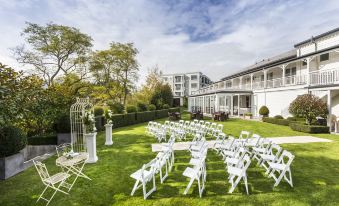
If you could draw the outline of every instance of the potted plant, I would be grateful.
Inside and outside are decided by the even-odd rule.
[[[0,128],[0,179],[6,179],[13,176],[19,172],[23,171],[24,167],[24,156],[21,150],[24,149],[27,143],[27,139],[23,132],[19,128],[12,126],[4,126]]]
[[[113,127],[112,118],[113,114],[111,110],[107,110],[105,113],[106,122],[108,122],[105,125],[105,130],[106,138],[105,145],[111,145],[113,144],[112,137],[112,125]]]
[[[249,112],[244,114],[244,119],[252,119],[253,115],[253,114]]]
[[[88,155],[89,156],[86,162],[89,163],[95,163],[98,159],[98,158],[96,154],[96,137],[97,133],[96,132],[95,121],[95,117],[92,111],[86,111],[82,118],[83,119],[84,131],[84,136],[86,140],[86,144]]]
[[[269,110],[267,106],[263,106],[259,109],[259,113],[261,118],[264,117],[268,117],[269,113]]]

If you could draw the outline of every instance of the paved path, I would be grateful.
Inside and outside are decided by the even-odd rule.
[[[305,143],[324,142],[332,142],[332,140],[310,136],[291,136],[287,137],[281,137],[267,138],[273,141],[274,143],[279,144],[284,144],[293,143],[291,144],[298,143]],[[187,150],[189,147],[189,143],[191,142],[177,142],[179,143],[175,143],[173,147],[175,151],[176,150]],[[161,150],[161,144],[152,144],[152,150],[153,152],[157,152]],[[215,142],[214,140],[210,141],[206,141],[208,142],[208,147],[211,149]]]

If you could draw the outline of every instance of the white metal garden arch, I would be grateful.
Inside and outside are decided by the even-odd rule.
[[[86,149],[86,144],[84,136],[85,132],[86,133],[84,124],[83,123],[83,118],[82,118],[85,114],[85,113],[90,111],[93,109],[93,105],[90,102],[89,98],[77,98],[75,103],[71,106],[70,111],[71,134],[71,136],[72,150],[75,152],[79,152],[87,150]]]

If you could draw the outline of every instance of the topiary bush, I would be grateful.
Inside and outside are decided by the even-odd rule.
[[[137,112],[137,110],[136,106],[132,105],[128,105],[126,108],[126,112],[129,113],[133,113]]]
[[[111,108],[109,109],[115,114],[123,114],[124,112],[124,105],[118,102],[114,102],[110,101],[106,103],[108,104],[107,105]]]
[[[23,132],[19,128],[12,126],[5,126],[1,128],[0,129],[0,158],[5,157],[7,157],[13,155],[17,153],[25,147],[27,143],[27,139]]]
[[[171,107],[167,104],[164,104],[162,107],[162,109],[169,109]]]
[[[143,112],[148,110],[146,109],[148,109],[146,104],[144,103],[138,102],[137,104],[137,108],[138,112]]]
[[[284,119],[283,116],[279,115],[277,115],[272,118],[279,119]]]
[[[269,110],[267,106],[262,106],[259,110],[259,114],[265,117],[268,117],[269,113]]]
[[[149,111],[152,111],[156,110],[156,106],[154,104],[150,104],[148,107]]]
[[[94,115],[97,116],[103,116],[104,112],[104,109],[102,107],[98,106],[97,106],[95,107],[94,108]]]
[[[301,132],[310,133],[329,133],[329,127],[327,126],[313,125],[309,125],[297,122],[291,122],[289,125],[292,130]]]
[[[289,120],[285,119],[279,119],[275,118],[263,117],[262,121],[263,119],[263,123],[264,122],[275,124],[287,126],[289,126],[290,122]]]

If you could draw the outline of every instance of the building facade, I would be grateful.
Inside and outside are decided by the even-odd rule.
[[[290,116],[288,109],[291,102],[299,95],[311,93],[319,97],[327,102],[330,115],[328,119],[328,124],[339,115],[339,28],[318,35],[294,45],[294,49],[274,57],[266,59],[243,69],[239,72],[223,78],[219,81],[200,89],[189,96],[189,110],[200,110],[208,115],[216,111],[223,111],[228,112],[232,115],[242,115],[249,112],[255,116],[259,116],[258,111],[261,106],[266,105],[270,111],[270,116],[281,115],[285,117]]]
[[[191,73],[166,74],[162,75],[162,80],[163,78],[164,82],[169,84],[173,92],[174,100],[174,105],[178,106],[182,106],[184,103],[184,98],[189,96],[196,92],[202,88],[212,83],[212,81],[205,75],[200,72],[193,72]]]

